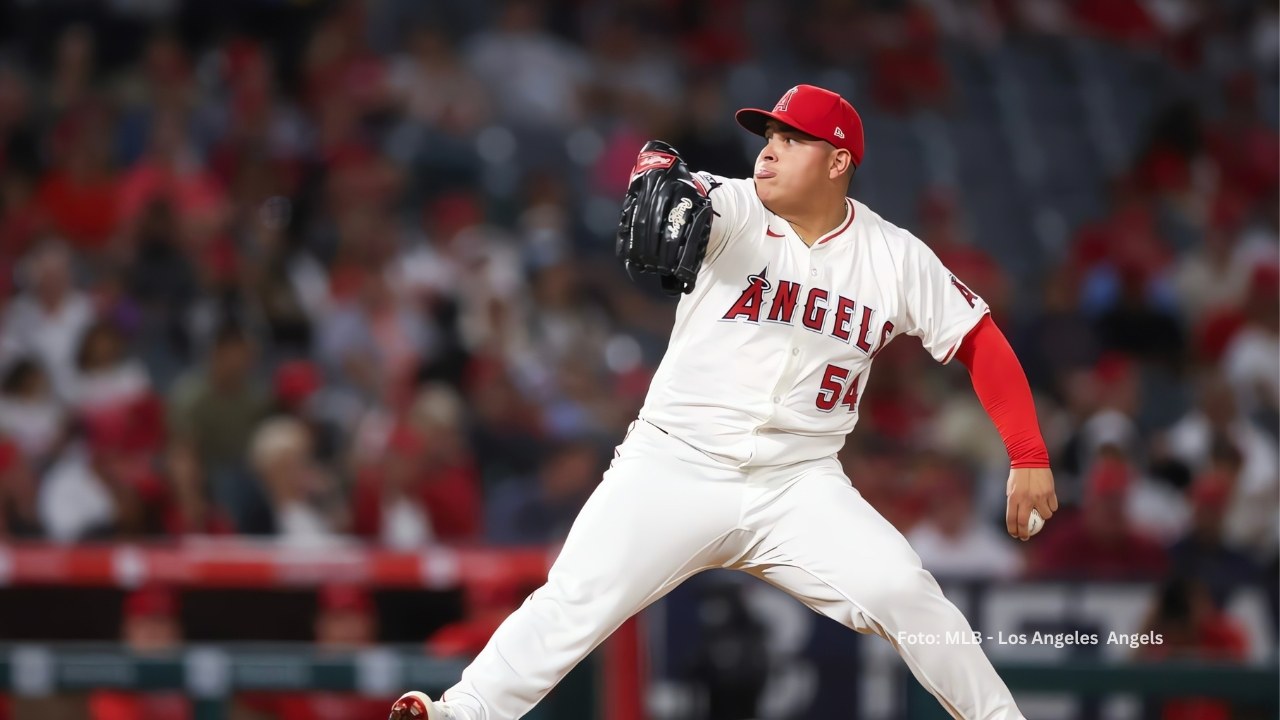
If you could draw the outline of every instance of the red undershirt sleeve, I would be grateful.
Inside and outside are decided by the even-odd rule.
[[[954,357],[968,368],[974,389],[983,407],[995,425],[1004,442],[1013,468],[1046,468],[1050,467],[1048,453],[1039,428],[1033,398],[1024,372],[1007,339],[988,314],[967,334]]]

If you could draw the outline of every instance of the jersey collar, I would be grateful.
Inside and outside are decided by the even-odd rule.
[[[849,229],[853,222],[856,214],[855,208],[851,199],[846,197],[847,212],[845,220],[835,229],[825,235],[815,242],[813,247],[821,246],[840,235]]]
[[[786,220],[769,210],[769,219],[766,225],[766,234],[772,238],[794,238],[794,241],[807,249],[815,249],[829,242],[848,230],[853,224],[856,213],[856,207],[852,199],[846,197],[846,217],[842,223],[834,229],[820,238],[811,246],[806,246]],[[776,226],[774,220],[777,220]]]

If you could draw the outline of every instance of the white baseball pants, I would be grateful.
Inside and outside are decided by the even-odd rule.
[[[969,720],[1022,720],[1013,698],[977,644],[898,644],[899,632],[952,638],[970,635],[970,625],[944,594],[901,534],[860,496],[833,457],[784,467],[738,469],[720,462],[642,420],[635,423],[602,481],[577,518],[545,584],[508,617],[444,699],[461,720],[515,720],[529,711],[579,662],[629,618],[697,572],[714,568],[738,568],[781,588],[816,611],[860,632],[877,634],[891,640],[915,676],[954,717]]]

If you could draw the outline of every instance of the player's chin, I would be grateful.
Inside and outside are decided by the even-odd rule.
[[[778,199],[781,190],[777,177],[770,177],[766,178],[754,177],[755,188],[758,196],[765,201]]]

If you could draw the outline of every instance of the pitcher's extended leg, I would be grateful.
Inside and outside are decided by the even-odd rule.
[[[622,447],[610,470],[578,517],[543,587],[534,592],[501,626],[455,686],[444,693],[445,704],[462,720],[515,720],[530,710],[574,667],[625,620],[701,569],[721,565],[742,551],[740,541],[731,555],[727,540],[743,536],[737,529],[741,507],[741,483],[724,466],[696,465],[679,455],[686,446],[677,447],[657,430],[639,423]]]
[[[818,612],[860,632],[879,634],[892,642],[918,681],[954,716],[966,720],[1023,720],[1014,700],[979,645],[958,642],[971,637],[971,626],[957,607],[947,599],[900,532],[871,507],[832,461],[809,468],[793,483],[759,499],[745,519],[754,532],[752,548],[740,567],[787,591]],[[931,639],[936,642],[899,642],[900,633]]]

